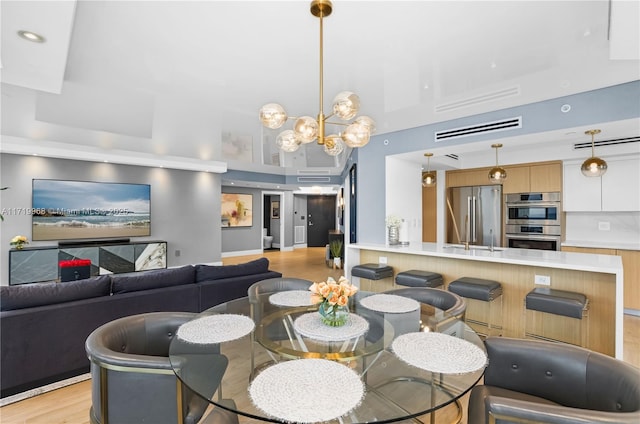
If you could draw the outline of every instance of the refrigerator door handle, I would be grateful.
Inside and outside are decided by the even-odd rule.
[[[471,240],[470,240],[473,244],[477,243],[477,209],[476,207],[477,199],[474,195],[471,199],[471,217],[470,221],[471,235]]]

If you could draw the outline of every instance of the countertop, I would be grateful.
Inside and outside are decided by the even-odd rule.
[[[470,250],[466,250],[460,245],[433,243],[413,243],[408,246],[392,246],[381,244],[356,243],[347,245],[348,249],[353,249],[400,253],[480,261],[544,267],[616,274],[622,274],[622,262],[620,256],[541,250],[505,248],[496,248],[492,253],[486,246],[471,246]]]
[[[594,241],[572,240],[568,240],[561,243],[562,246],[571,247],[598,248],[610,249],[629,250],[640,250],[640,241],[634,243],[632,242],[604,242]]]

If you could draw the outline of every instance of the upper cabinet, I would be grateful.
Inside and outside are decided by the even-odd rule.
[[[502,194],[515,193],[542,192],[558,192],[562,191],[562,161],[554,161],[552,162],[544,162],[504,166],[508,177],[504,180]],[[446,187],[452,187],[487,185],[492,184],[487,177],[491,167],[462,170],[446,171]]]
[[[621,158],[605,158],[608,164],[607,172],[601,177],[586,177],[580,172],[581,161],[564,162],[563,211],[613,211],[621,212],[640,211],[640,156]]]
[[[559,161],[555,162],[550,162],[538,163],[526,165],[510,166],[505,167],[507,173],[507,177],[503,183],[503,193],[507,194],[512,193],[545,192],[558,192],[562,191],[562,163]]]
[[[490,185],[492,184],[488,177],[489,172],[491,168],[474,168],[476,169],[446,171],[446,187],[462,187],[467,186]]]

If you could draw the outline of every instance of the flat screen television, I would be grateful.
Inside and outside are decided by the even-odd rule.
[[[44,179],[33,179],[32,188],[32,241],[53,240],[73,240],[126,237],[150,236],[151,218],[150,211],[150,185],[142,184],[71,181]]]

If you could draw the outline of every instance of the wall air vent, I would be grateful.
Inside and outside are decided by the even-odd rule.
[[[635,136],[633,137],[619,138],[615,139],[603,140],[595,141],[594,143],[595,147],[602,146],[608,146],[640,142],[640,136]],[[589,142],[574,143],[574,150],[585,149],[590,149],[593,143]]]
[[[509,97],[519,95],[520,93],[520,86],[514,86],[503,89],[456,101],[438,105],[436,105],[434,109],[436,113],[447,112],[492,101],[498,100]]]
[[[522,116],[518,117],[510,118],[502,120],[484,123],[471,126],[439,131],[435,132],[435,142],[437,142],[482,134],[492,133],[515,129],[522,127]]]
[[[309,176],[305,177],[297,177],[297,181],[300,183],[330,183],[331,179],[330,177],[316,177]]]

